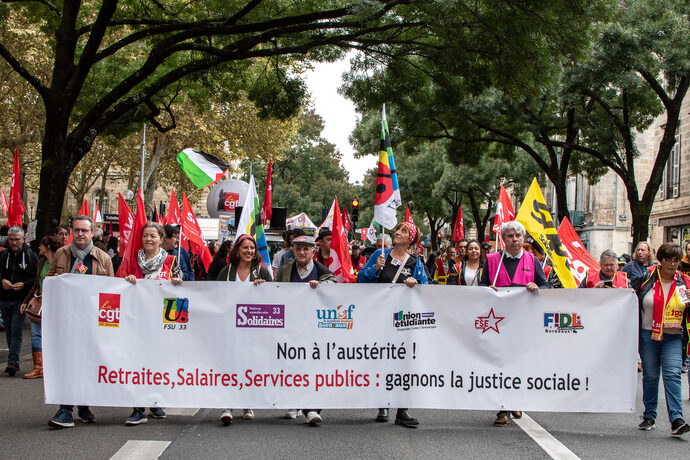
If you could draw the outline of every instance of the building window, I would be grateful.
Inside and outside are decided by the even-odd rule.
[[[680,197],[680,179],[681,175],[680,171],[681,149],[681,140],[680,135],[676,135],[676,142],[672,149],[666,164],[663,175],[660,193],[660,200]]]

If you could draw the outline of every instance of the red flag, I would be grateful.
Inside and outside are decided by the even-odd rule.
[[[189,241],[191,245],[191,251],[201,257],[204,266],[207,271],[213,259],[213,258],[202,235],[200,227],[191,207],[184,192],[183,193],[182,216],[182,225],[181,232]]]
[[[461,204],[455,221],[452,237],[451,240],[457,243],[464,238],[464,227],[463,218],[462,207]]]
[[[2,204],[3,215],[7,216],[8,210],[9,210],[9,206],[7,200],[4,190],[0,187],[0,196]]]
[[[25,210],[21,195],[21,184],[20,167],[18,153],[18,147],[15,151],[12,175],[11,180],[10,197],[7,216],[8,216],[7,223],[8,226],[21,226],[23,221],[23,214]]]
[[[132,232],[130,236],[130,240],[123,255],[121,264],[116,275],[123,278],[129,274],[136,274],[140,272],[137,260],[138,251],[142,248],[142,238],[143,228],[147,221],[146,210],[143,200],[141,189],[138,189],[137,196],[137,202],[136,213]]]
[[[77,215],[80,216],[78,215],[90,216],[87,200],[85,198],[83,202],[83,203]]]
[[[588,269],[593,269],[600,270],[600,265],[596,260],[585,248],[571,224],[568,218],[564,217],[558,230],[558,235],[569,261],[570,270],[579,284],[586,276]]]
[[[100,211],[99,206],[97,203],[96,206],[94,214],[94,219],[93,217],[94,223],[103,223],[103,219],[101,214]]]
[[[500,233],[500,228],[503,223],[515,220],[515,213],[511,202],[502,184],[501,184],[495,220],[494,219],[493,233]]]
[[[345,207],[343,207],[342,215],[342,219],[343,225],[346,231],[348,231],[352,230],[352,225],[349,216]]]
[[[157,220],[158,223],[163,226],[164,224],[165,226],[166,218],[165,213],[161,214],[159,214]]]
[[[406,204],[405,217],[405,222],[415,225],[413,219],[409,210],[409,208]]]
[[[335,205],[335,210],[333,220],[331,248],[331,252],[330,256],[333,260],[329,267],[339,283],[351,283],[355,282],[355,276],[348,250],[347,232],[345,230],[339,209],[336,196],[334,201]]]
[[[120,236],[119,247],[119,257],[123,257],[126,248],[130,240],[134,226],[134,216],[132,212],[121,193],[119,193],[118,211],[119,229]]]
[[[262,221],[265,226],[268,219],[272,218],[272,160],[269,160],[264,199],[263,206],[261,212]]]
[[[174,189],[171,189],[170,200],[167,214],[166,219],[166,223],[170,225],[179,225],[181,221],[180,218],[180,210],[175,194]]]
[[[367,240],[367,236],[368,228],[362,228],[361,231],[361,241],[363,242]]]

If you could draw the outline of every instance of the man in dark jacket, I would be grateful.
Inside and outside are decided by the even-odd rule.
[[[194,274],[190,258],[188,253],[184,247],[179,248],[180,230],[179,226],[166,225],[164,227],[165,236],[161,245],[164,250],[169,254],[178,257],[178,250],[179,252],[179,261],[180,267],[183,273],[183,281],[191,281],[195,280]]]
[[[9,352],[7,365],[5,372],[13,377],[19,370],[19,353],[21,348],[23,328],[25,317],[20,311],[20,305],[33,286],[37,268],[37,255],[25,244],[24,232],[20,226],[10,227],[8,234],[8,249],[0,253],[0,308],[5,325],[5,331]]]

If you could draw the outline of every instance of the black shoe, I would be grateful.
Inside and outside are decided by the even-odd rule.
[[[689,431],[690,431],[690,425],[687,424],[683,418],[676,418],[672,423],[672,435],[681,435]]]
[[[637,427],[641,430],[648,431],[654,428],[655,426],[655,419],[653,418],[648,418],[644,417],[642,422]]]
[[[375,421],[380,423],[384,423],[388,422],[389,418],[389,409],[385,408],[380,408],[376,417]]]
[[[417,419],[410,416],[407,410],[401,410],[399,409],[396,414],[395,424],[410,428],[416,427],[420,423]]]
[[[7,368],[6,366],[5,372],[9,374],[9,376],[15,376],[15,374],[19,371],[19,367],[18,363],[8,363]]]
[[[84,423],[95,423],[96,419],[94,414],[92,413],[88,407],[81,409],[78,410],[78,418]]]

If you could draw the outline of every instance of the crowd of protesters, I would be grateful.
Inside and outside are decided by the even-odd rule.
[[[598,270],[588,269],[579,288],[633,288],[639,300],[639,350],[641,362],[644,413],[638,429],[649,430],[656,426],[659,380],[663,378],[666,402],[672,434],[677,435],[690,431],[683,417],[681,383],[681,374],[687,371],[688,326],[690,285],[690,241],[682,247],[674,243],[665,243],[655,252],[647,242],[639,242],[631,258],[606,249],[600,256]],[[490,243],[464,239],[424,258],[419,245],[419,229],[413,224],[404,222],[397,225],[391,235],[378,235],[375,246],[361,248],[356,244],[351,246],[351,262],[358,283],[402,283],[411,288],[419,284],[484,286],[495,290],[502,287],[523,287],[530,292],[562,286],[541,250],[519,222],[513,221],[501,226],[502,251],[492,252]],[[71,229],[60,224],[52,234],[34,242],[36,252],[25,243],[25,230],[20,227],[5,228],[0,238],[0,313],[9,351],[5,373],[14,377],[19,371],[19,356],[26,317],[30,319],[33,369],[22,376],[27,379],[43,377],[40,312],[42,286],[46,277],[69,273],[88,275],[113,276],[120,264],[118,238],[96,227],[87,215],[74,218]],[[168,280],[174,285],[199,279],[258,284],[271,281],[307,283],[316,290],[321,283],[333,283],[337,280],[329,268],[332,263],[330,229],[322,228],[315,239],[299,228],[283,232],[283,248],[273,255],[271,267],[262,266],[255,239],[244,234],[235,241],[225,241],[217,248],[210,246],[214,260],[206,271],[197,256],[191,259],[187,250],[179,246],[180,227],[147,223],[142,232],[142,248],[137,255],[137,265],[120,275],[133,284],[142,278]],[[59,429],[74,426],[72,405],[62,405],[48,424]],[[416,427],[420,423],[404,407],[396,410],[395,423],[405,427]],[[502,427],[523,413],[517,409],[497,412],[494,424]],[[128,426],[148,422],[145,408],[137,407],[125,421]],[[300,409],[309,424],[318,425],[323,421],[320,409]],[[93,423],[96,419],[88,406],[78,406],[78,417],[82,422]],[[223,409],[220,420],[227,425],[233,421],[232,409]],[[388,422],[388,408],[380,408],[375,418],[376,422]],[[148,414],[155,418],[166,418],[164,409],[153,407]],[[243,409],[243,418],[250,420],[256,417],[252,409]],[[300,411],[294,409],[286,411],[285,418],[296,418]]]

